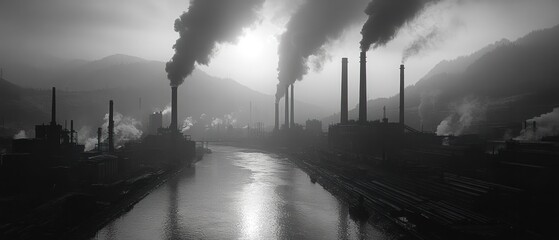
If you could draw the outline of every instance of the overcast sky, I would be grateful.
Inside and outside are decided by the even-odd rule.
[[[188,0],[0,0],[0,51],[40,52],[60,57],[92,60],[118,53],[131,55],[153,60],[168,61],[173,55],[172,46],[179,35],[173,30],[174,20],[190,6]],[[442,37],[430,48],[406,62],[406,79],[408,85],[414,83],[440,61],[471,53],[489,44],[504,38],[514,40],[536,29],[547,28],[559,24],[559,0],[448,0],[429,8],[412,23],[400,30],[396,38],[386,46],[368,51],[368,98],[387,97],[395,94],[398,88],[399,66],[404,48],[418,35],[424,34],[435,26],[444,30]],[[290,16],[304,0],[267,0],[262,10],[259,21],[244,31],[237,44],[227,44],[219,46],[208,66],[198,67],[214,76],[231,78],[255,90],[272,95],[276,91],[278,58],[277,53],[279,37],[284,31]],[[318,105],[334,112],[339,108],[339,94],[341,57],[349,57],[349,73],[350,107],[357,103],[358,64],[360,31],[367,16],[362,12],[362,20],[345,30],[341,38],[326,47],[328,60],[318,72],[312,71],[300,82],[295,84],[295,95],[300,100]]]

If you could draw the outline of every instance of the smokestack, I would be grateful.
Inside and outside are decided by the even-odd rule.
[[[289,129],[289,85],[286,85],[285,94],[285,129]]]
[[[109,116],[108,135],[108,145],[109,143],[108,149],[109,147],[109,152],[113,152],[114,150],[114,144],[113,140],[114,134],[114,129],[113,110],[113,100],[110,100],[109,105]]]
[[[171,120],[170,128],[173,132],[174,131],[178,129],[177,120],[177,88],[178,87],[174,86],[172,88],[172,101],[171,99],[172,106],[171,115],[172,113]]]
[[[290,126],[293,127],[294,125],[294,84],[291,84],[291,104],[290,108],[291,106],[290,117]]]
[[[340,122],[343,124],[347,124],[348,120],[348,58],[342,58],[342,66],[341,87],[341,105]]]
[[[73,143],[74,133],[73,120],[71,120],[71,124],[70,135],[70,143]]]
[[[399,117],[399,121],[402,126],[404,126],[405,122],[404,124],[404,70],[405,68],[403,64],[401,64],[400,67],[400,100]]]
[[[535,132],[537,128],[537,124],[536,121],[533,121],[533,131]]]
[[[98,141],[97,145],[97,149],[100,153],[101,151],[101,146],[102,132],[102,128],[99,127],[97,130]]]
[[[275,124],[274,131],[278,131],[279,129],[279,104],[278,100],[276,100],[275,105]]]
[[[56,91],[55,87],[52,87],[52,100],[51,117],[51,125],[56,125]]]
[[[360,79],[359,100],[359,122],[364,123],[368,122],[367,121],[367,98],[366,93],[367,95],[366,80],[367,80],[366,75],[366,53],[367,52],[363,51],[360,54]]]

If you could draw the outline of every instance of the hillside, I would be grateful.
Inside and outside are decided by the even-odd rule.
[[[405,88],[405,102],[406,124],[418,129],[446,134],[489,133],[495,136],[511,131],[517,134],[523,121],[550,112],[559,105],[559,97],[556,93],[559,89],[559,68],[555,67],[559,59],[559,26],[552,28],[533,32],[513,42],[502,40],[468,56],[464,56],[451,61],[442,61],[424,77],[414,85]],[[382,107],[386,105],[389,121],[398,121],[399,95],[388,98],[369,100],[368,105],[369,120],[380,119],[382,115]],[[323,119],[327,122],[338,122],[339,114]],[[349,114],[350,118],[355,119],[359,116],[355,107]]]
[[[110,99],[115,100],[115,111],[134,118],[146,124],[148,113],[164,110],[170,103],[170,88],[164,69],[164,63],[123,55],[114,55],[95,61],[66,61],[71,64],[65,67],[63,61],[54,69],[42,70],[42,79],[27,79],[28,75],[19,76],[10,69],[3,68],[10,78],[1,81],[0,116],[4,118],[6,126],[11,128],[32,130],[32,125],[50,121],[50,87],[57,86],[58,120],[63,124],[64,120],[74,119],[78,129],[84,127],[91,131],[102,124]],[[274,97],[254,91],[232,80],[213,77],[201,71],[196,70],[179,88],[179,122],[188,117],[197,119],[204,115],[207,118],[229,118],[235,120],[235,125],[241,127],[249,123],[250,107],[252,102],[252,122],[263,122],[268,128],[273,126]],[[296,121],[301,123],[310,118],[320,118],[326,116],[326,112],[315,106],[301,102],[296,102]],[[31,65],[28,65],[28,69],[37,69]],[[19,64],[20,68],[25,68],[25,64]],[[26,87],[18,86],[21,81]]]

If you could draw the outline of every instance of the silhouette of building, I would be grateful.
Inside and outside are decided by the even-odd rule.
[[[148,132],[148,134],[157,134],[158,129],[163,127],[163,115],[161,111],[159,112],[155,112],[149,115]]]

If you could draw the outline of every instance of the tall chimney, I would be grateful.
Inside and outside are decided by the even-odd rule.
[[[54,87],[52,87],[52,100],[51,117],[51,125],[56,125],[56,88]]]
[[[367,121],[367,96],[366,80],[367,82],[366,73],[366,53],[367,52],[363,51],[360,54],[360,74],[359,105],[359,122],[364,123],[368,122]]]
[[[405,123],[404,120],[404,79],[404,70],[405,68],[403,64],[401,64],[400,67],[400,95],[399,93],[400,98],[399,115],[399,122],[403,127]]]
[[[101,151],[101,146],[102,132],[102,128],[99,127],[97,130],[98,139],[97,140],[98,144],[97,142],[97,149],[100,153]]]
[[[178,129],[177,118],[177,88],[178,87],[174,86],[172,88],[172,101],[171,99],[172,106],[172,110],[171,115],[172,113],[171,120],[170,128],[173,132],[174,131]]]
[[[277,99],[276,98],[275,105],[275,124],[274,131],[278,131],[279,129],[279,103]]]
[[[289,85],[286,85],[285,94],[285,125],[285,129],[289,129]]]
[[[531,129],[535,132],[537,128],[537,124],[536,121],[533,121],[533,127],[532,128],[534,129]]]
[[[114,129],[113,110],[113,100],[110,100],[109,105],[109,115],[108,134],[108,141],[109,147],[108,145],[109,151],[109,152],[113,152],[114,150],[114,138],[113,140],[114,134]]]
[[[291,84],[291,104],[290,108],[291,106],[290,113],[290,126],[293,127],[294,125],[294,84]]]
[[[348,58],[342,58],[342,65],[341,86],[341,105],[340,122],[343,124],[347,124],[348,120]]]
[[[70,143],[73,143],[74,135],[74,134],[73,119],[72,121],[71,119],[71,123],[70,136]]]

